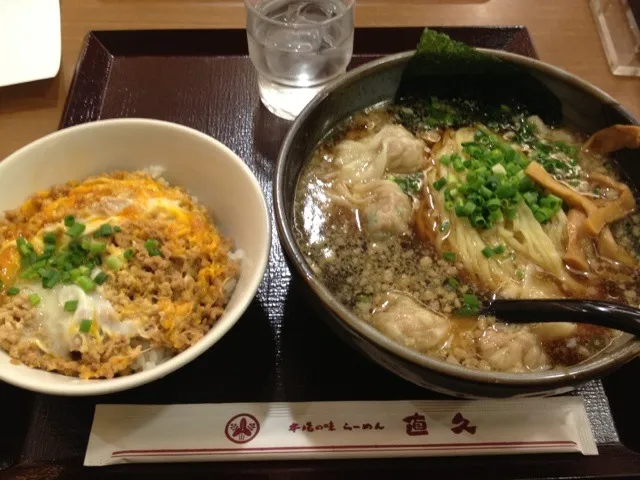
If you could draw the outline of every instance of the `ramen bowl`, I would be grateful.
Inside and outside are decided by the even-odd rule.
[[[321,140],[339,123],[362,109],[387,102],[393,99],[400,83],[402,74],[414,52],[407,52],[377,60],[352,71],[332,84],[312,101],[295,121],[281,148],[276,169],[275,188],[275,213],[280,240],[294,276],[320,315],[341,338],[358,351],[392,372],[420,386],[451,395],[472,398],[552,395],[566,392],[585,382],[604,375],[640,354],[640,341],[629,335],[622,335],[599,354],[576,366],[533,373],[505,373],[472,369],[427,356],[393,341],[359,318],[337,300],[311,269],[297,243],[294,234],[294,199],[297,182],[303,166]],[[541,81],[561,100],[565,119],[579,130],[588,133],[615,124],[639,124],[636,120],[610,96],[592,85],[562,70],[539,61],[509,53],[485,50],[490,54],[527,70]],[[640,181],[640,151],[620,151],[614,156],[630,184],[638,185]]]
[[[5,351],[0,351],[0,379],[16,386],[43,393],[62,395],[88,395],[105,394],[132,388],[160,378],[188,364],[219,341],[239,319],[253,298],[264,274],[270,247],[270,222],[265,200],[258,182],[243,161],[224,145],[207,135],[183,126],[167,122],[144,119],[115,119],[90,123],[61,130],[22,148],[0,163],[0,211],[15,209],[35,193],[59,184],[120,170],[135,171],[157,166],[162,170],[161,177],[171,185],[180,186],[200,204],[206,207],[221,234],[231,239],[241,262],[241,271],[235,288],[222,314],[204,336],[190,346],[163,362],[141,371],[114,378],[86,380],[14,364]]]

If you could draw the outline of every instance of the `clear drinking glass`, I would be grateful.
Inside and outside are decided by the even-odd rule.
[[[615,75],[640,77],[640,0],[589,0],[593,12],[611,71]]]
[[[245,0],[247,15],[247,37],[250,57],[258,72],[258,79],[261,101],[272,113],[287,119],[294,119],[313,97],[329,82],[344,72],[352,56],[354,27],[354,0]]]

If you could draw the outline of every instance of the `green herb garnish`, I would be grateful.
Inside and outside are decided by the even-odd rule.
[[[433,183],[433,187],[437,190],[439,191],[440,190],[446,185],[447,181],[444,177],[442,177],[435,182]]]
[[[105,261],[106,264],[108,268],[114,271],[118,271],[122,266],[123,265],[123,261],[118,257],[114,255],[110,255],[112,256],[107,257]]]
[[[154,239],[150,239],[146,241],[144,245],[147,251],[150,256],[159,256],[161,253],[159,249],[159,242]]]
[[[75,283],[82,288],[85,292],[89,292],[94,290],[96,286],[93,280],[87,276],[86,275],[82,275],[75,280]]]
[[[529,159],[493,134],[480,129],[475,134],[474,142],[462,143],[465,158],[460,171],[455,174],[453,181],[449,180],[443,190],[445,201],[445,207],[460,217],[467,217],[472,225],[479,229],[488,229],[505,219],[512,220],[516,217],[518,204],[524,201],[540,224],[548,222],[562,206],[562,200],[555,196],[546,194],[525,175],[524,170],[529,163]],[[492,253],[487,251],[486,256]]]
[[[51,232],[48,232],[44,234],[43,238],[43,242],[48,245],[55,246],[57,239],[57,237],[55,233]]]
[[[93,322],[91,319],[85,319],[80,322],[79,327],[79,332],[84,333],[88,333],[90,330],[92,326]]]
[[[420,190],[422,185],[423,179],[423,175],[420,171],[416,173],[407,175],[394,175],[389,177],[389,179],[396,183],[400,187],[402,191],[408,195],[416,195]]]
[[[458,280],[452,277],[450,277],[445,280],[445,284],[455,290],[456,289],[458,288],[460,284]]]
[[[94,254],[100,253],[104,253],[106,251],[107,247],[108,246],[104,243],[100,242],[92,242],[89,247],[89,251]]]
[[[456,312],[457,315],[468,316],[474,316],[479,314],[480,306],[480,302],[476,295],[470,294],[463,294],[463,304],[461,308]]]
[[[86,224],[76,223],[72,224],[67,230],[67,235],[68,235],[73,238],[77,238],[78,237],[83,233],[86,228]]]
[[[105,237],[111,236],[113,232],[113,228],[111,225],[107,224],[102,224],[94,233],[94,237],[97,238],[102,236]]]
[[[493,249],[489,247],[485,247],[482,251],[481,253],[487,258],[490,258],[494,253]]]
[[[453,263],[456,259],[456,254],[453,252],[444,252],[443,254],[443,258],[448,261]]]
[[[64,303],[64,311],[69,312],[75,312],[78,306],[78,301],[76,300],[71,300]]]
[[[94,282],[98,285],[102,285],[107,280],[109,276],[104,272],[99,272],[93,279]]]

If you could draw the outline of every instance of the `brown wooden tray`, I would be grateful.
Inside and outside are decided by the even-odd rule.
[[[640,377],[637,362],[610,377],[606,389],[599,380],[585,386],[577,392],[585,398],[600,452],[596,458],[577,455],[523,455],[515,456],[379,460],[137,465],[87,469],[82,465],[95,403],[189,403],[271,401],[426,399],[443,397],[406,382],[364,359],[341,343],[300,299],[284,261],[278,240],[274,238],[269,267],[256,299],[239,323],[213,349],[173,375],[131,391],[97,398],[66,398],[32,394],[1,383],[0,397],[6,417],[0,440],[0,478],[137,478],[152,475],[157,478],[224,478],[240,475],[244,478],[336,478],[359,477],[380,478],[391,476],[521,478],[640,476],[640,455],[623,445],[640,447],[639,421],[633,418],[634,403],[627,386]],[[273,117],[259,103],[255,72],[247,56],[245,30],[181,31],[129,31],[93,32],[88,35],[60,124],[61,128],[100,119],[118,117],[148,117],[172,121],[193,127],[222,141],[243,158],[261,182],[270,204],[275,157],[290,123]],[[357,29],[352,66],[379,55],[413,49],[421,32],[420,28]],[[442,28],[451,36],[475,46],[503,49],[524,55],[537,56],[528,33],[523,27]],[[621,443],[613,418],[623,434]],[[609,410],[608,391],[614,414]]]

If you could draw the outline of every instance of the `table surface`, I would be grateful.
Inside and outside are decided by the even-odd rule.
[[[578,75],[609,93],[636,115],[640,116],[640,78],[614,77],[610,72],[587,0],[544,0],[533,2],[529,0],[356,0],[356,26],[496,25],[525,25],[530,31],[541,59]],[[62,109],[84,38],[90,30],[200,28],[241,28],[245,21],[244,6],[242,0],[61,0],[62,30],[62,63],[60,72],[56,79],[0,88],[0,160],[20,147],[57,129]]]

